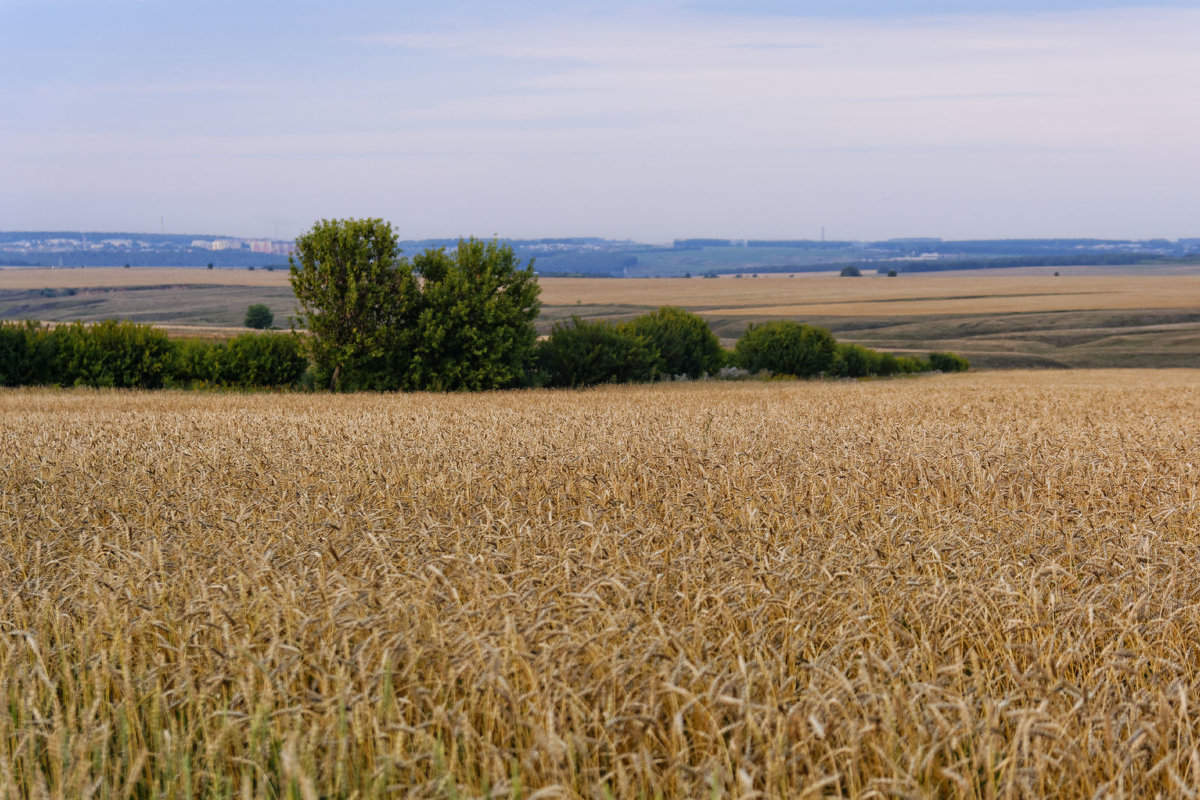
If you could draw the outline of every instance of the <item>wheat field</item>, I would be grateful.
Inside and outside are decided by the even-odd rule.
[[[364,797],[1195,797],[1200,790],[1200,382],[1196,371],[967,374],[861,382],[702,383],[473,395],[336,396],[29,391],[0,391],[0,797]]]

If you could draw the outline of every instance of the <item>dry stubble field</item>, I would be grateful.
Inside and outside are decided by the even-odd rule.
[[[475,395],[346,396],[2,391],[0,401],[0,792],[4,797],[697,797],[1186,797],[1200,791],[1200,377],[1194,372],[988,373],[856,383],[697,384]]]
[[[894,280],[872,275],[858,279],[823,275],[710,280],[652,279],[540,278],[543,304],[553,307],[624,305],[634,307],[681,306],[714,317],[734,315],[767,318],[812,316],[877,317],[935,314],[1026,313],[1062,311],[1115,311],[1131,309],[1194,309],[1200,306],[1200,274],[1097,274],[1081,270],[1057,277],[1043,268],[1023,270],[981,270],[947,273],[913,273]],[[280,289],[289,287],[288,271],[176,268],[8,269],[0,269],[0,290],[68,289],[113,289],[161,286],[230,286]]]

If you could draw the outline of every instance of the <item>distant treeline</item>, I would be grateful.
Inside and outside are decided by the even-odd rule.
[[[852,264],[869,269],[882,260],[905,259],[898,268],[912,271],[1084,263],[1121,265],[1162,258],[1200,257],[1200,239],[1107,240],[1088,238],[957,240],[921,237],[868,241],[796,239],[763,240],[708,237],[678,239],[668,246],[644,244],[588,236],[502,240],[521,260],[535,259],[535,271],[542,275],[666,277],[687,274],[822,271]],[[0,266],[42,267],[111,266],[242,267],[284,266],[286,257],[252,252],[248,249],[211,250],[191,247],[193,241],[221,239],[213,235],[56,232],[0,232],[0,246],[24,241],[44,244],[53,238],[73,250],[58,252],[45,248],[0,251]],[[456,247],[458,238],[397,240],[401,253]],[[108,246],[98,250],[75,246],[83,239],[99,243],[125,240],[138,243],[137,247]],[[936,254],[940,261],[917,260],[923,254]],[[1048,261],[1075,257],[1081,261]],[[1003,259],[1034,259],[1018,262]]]
[[[934,371],[951,372],[967,370],[967,360],[951,353],[931,353],[928,360],[879,352],[853,344],[836,342],[829,331],[795,322],[776,321],[750,326],[732,351],[724,350],[704,319],[681,309],[666,306],[622,324],[575,319],[555,326],[549,337],[538,343],[527,373],[512,386],[580,387],[608,383],[648,382],[665,379],[777,377],[869,377]],[[312,389],[325,383],[315,379],[305,337],[294,333],[245,333],[224,342],[169,338],[164,332],[149,325],[110,320],[101,323],[49,326],[32,322],[0,323],[0,387],[40,386],[159,389]],[[365,374],[344,386],[351,390],[379,383]],[[442,382],[433,375],[420,389],[437,389]]]
[[[275,267],[287,270],[287,258],[279,255],[253,253],[247,250],[211,251],[195,248],[184,250],[107,251],[70,251],[58,253],[0,253],[0,266],[23,267],[140,267],[179,267],[202,268],[212,263],[216,268]],[[638,265],[638,257],[628,252],[601,250],[562,251],[546,253],[517,250],[519,256],[536,258],[535,271],[546,276],[612,277]]]
[[[1111,254],[1024,256],[985,258],[952,258],[935,260],[891,261],[877,268],[881,273],[893,269],[902,272],[922,272],[1027,267],[1088,266],[1113,266],[1143,264],[1180,264],[1195,263],[1196,257],[1184,257],[1178,258],[1131,253],[1109,253]]]
[[[1165,239],[1135,240],[1108,240],[1088,238],[949,240],[915,237],[861,242],[842,240],[748,240],[713,238],[695,238],[674,240],[672,247],[678,249],[737,247],[803,249],[851,249],[896,252],[910,252],[915,251],[945,254],[969,254],[994,256],[1013,255],[1069,255],[1080,250],[1088,250],[1094,253],[1113,247],[1137,248],[1147,255],[1156,251],[1163,253],[1200,251],[1200,239],[1188,238],[1173,241]]]
[[[222,268],[261,267],[273,265],[283,269],[287,269],[287,257],[275,254],[256,253],[246,250],[223,250],[213,251],[197,248],[191,248],[184,250],[173,249],[137,250],[125,251],[117,250],[46,252],[30,252],[18,254],[0,253],[0,266],[67,267],[122,267],[128,265],[132,267],[205,267],[209,264]]]
[[[534,255],[534,268],[539,275],[546,277],[572,276],[589,277],[610,277],[617,276],[638,265],[638,259],[635,255],[613,251],[576,251]],[[518,256],[523,257],[528,253],[517,250]]]

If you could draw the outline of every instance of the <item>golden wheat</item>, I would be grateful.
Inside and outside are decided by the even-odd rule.
[[[1000,373],[852,383],[695,384],[476,395],[344,396],[8,391],[0,395],[0,792],[5,797],[695,797],[842,797],[1195,796],[1200,787],[1200,377],[1193,372]]]

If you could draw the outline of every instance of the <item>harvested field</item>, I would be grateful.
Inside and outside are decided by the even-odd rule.
[[[1021,313],[1070,310],[1171,309],[1200,307],[1200,275],[1048,275],[1035,273],[996,276],[982,270],[972,273],[917,273],[892,279],[878,276],[855,278],[836,277],[717,279],[543,279],[543,300],[550,306],[576,302],[599,304],[632,303],[654,307],[665,304],[680,305],[708,316],[807,317],[875,317],[920,315]]]
[[[166,267],[113,268],[108,267],[91,267],[87,268],[0,268],[0,290],[10,290],[86,288],[122,288],[164,286],[229,286],[290,288],[288,270],[213,269]]]
[[[1200,374],[1193,372],[986,373],[869,382],[692,384],[475,395],[346,396],[0,391],[0,796],[10,797],[700,797],[1189,797],[1200,787]]]
[[[547,307],[623,306],[633,310],[675,304],[711,317],[875,317],[947,314],[986,314],[1064,311],[1200,308],[1200,274],[1093,274],[1081,271],[1056,277],[1038,268],[1023,272],[980,270],[950,274],[916,273],[893,279],[872,275],[856,279],[828,276],[703,279],[626,279],[540,278],[543,302]],[[0,269],[0,292],[77,289],[239,287],[289,290],[288,271],[170,268],[8,269]]]

